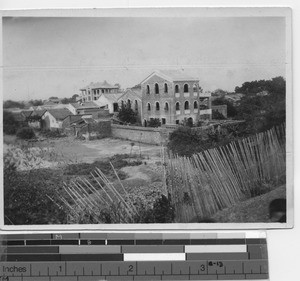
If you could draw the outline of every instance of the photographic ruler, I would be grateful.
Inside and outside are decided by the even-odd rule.
[[[114,280],[246,280],[268,280],[268,261],[266,237],[265,232],[235,232],[231,233],[225,232],[193,232],[185,233],[165,232],[161,233],[155,232],[90,232],[76,233],[72,232],[21,234],[8,234],[0,236],[0,281],[79,281]]]

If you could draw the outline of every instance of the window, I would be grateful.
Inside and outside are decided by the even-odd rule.
[[[149,102],[147,105],[147,110],[150,111],[151,111],[151,106]]]
[[[164,118],[162,118],[162,124],[166,124],[166,119]]]
[[[148,84],[146,88],[146,93],[149,94],[150,94],[150,86]]]
[[[184,109],[187,110],[189,109],[189,102],[187,101],[185,101],[184,105]]]
[[[101,93],[104,93],[104,89],[100,90],[103,92]]]
[[[197,92],[197,84],[194,84],[193,87],[193,92]]]
[[[197,101],[194,101],[194,109],[198,109],[198,105]]]
[[[166,101],[164,109],[165,111],[169,111],[169,105]]]
[[[138,111],[138,103],[136,99],[135,102],[135,110]]]
[[[176,102],[176,111],[180,110],[180,106],[179,102]]]
[[[188,84],[184,84],[184,91],[185,93],[189,92],[189,88]]]
[[[166,82],[164,85],[164,93],[168,93],[168,86]]]
[[[177,120],[175,121],[177,125],[179,124],[179,120]]]
[[[155,83],[155,94],[159,94],[159,87],[158,83]]]
[[[94,97],[94,100],[97,100],[97,97]]]
[[[177,85],[175,85],[175,93],[179,93],[179,86]]]
[[[156,106],[154,107],[156,107],[156,111],[159,111],[160,110],[160,106],[159,102],[156,102]]]

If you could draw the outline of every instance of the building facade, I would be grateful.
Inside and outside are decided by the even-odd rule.
[[[180,124],[186,122],[190,122],[195,123],[201,119],[211,119],[211,98],[209,94],[203,94],[199,84],[199,79],[190,77],[183,73],[178,71],[155,71],[144,80],[141,82],[142,100],[142,121],[145,127],[151,119],[158,118],[161,122],[162,125],[172,124]]]
[[[110,84],[106,81],[105,81],[101,83],[91,83],[87,86],[81,89],[80,90],[80,95],[78,99],[82,101],[83,102],[95,101],[103,94],[114,94],[118,93],[119,89],[119,85],[112,85]]]

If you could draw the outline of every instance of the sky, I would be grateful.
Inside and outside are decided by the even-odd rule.
[[[92,82],[101,82],[105,80],[112,84],[119,83],[122,88],[131,87],[139,83],[156,69],[179,69],[194,77],[199,78],[200,86],[205,90],[213,91],[218,88],[232,92],[236,86],[241,86],[244,82],[281,76],[285,76],[286,49],[285,28],[285,19],[281,17],[183,17],[145,18],[139,17],[67,18],[38,18],[8,17],[3,19],[3,84],[4,100],[11,99],[15,100],[46,99],[51,96],[68,97],[79,93],[80,89]]]

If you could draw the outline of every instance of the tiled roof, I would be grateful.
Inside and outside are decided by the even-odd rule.
[[[181,81],[199,81],[199,79],[192,77],[184,72],[185,71],[175,70],[157,70],[153,72],[146,78],[139,84],[141,84],[145,83],[148,79],[155,75],[157,75],[167,80],[172,82]]]
[[[99,108],[99,107],[96,103],[92,102],[86,102],[84,103],[71,103],[72,106],[77,109],[95,108]]]
[[[34,110],[31,116],[37,116],[41,117],[47,110]]]
[[[119,100],[126,97],[127,96],[135,97],[139,99],[140,101],[142,98],[142,92],[140,88],[140,90],[136,89],[132,90],[134,89],[129,89],[125,90],[125,91],[119,99]]]
[[[171,77],[169,78],[173,81],[195,81],[200,80],[194,77],[192,77],[184,72],[185,71],[173,70],[160,70],[155,72],[160,73],[166,76]]]
[[[48,109],[47,111],[54,117],[58,120],[62,120],[66,118],[67,116],[72,115],[73,115],[68,109],[64,108],[60,109]]]
[[[110,84],[105,80],[102,82],[90,83],[89,85],[81,89],[91,88],[89,89],[102,89],[100,88],[109,89],[117,89],[120,87],[116,86]]]
[[[113,93],[110,93],[106,94],[102,94],[106,99],[112,102],[118,102],[119,98],[125,93],[119,93],[115,94]]]

